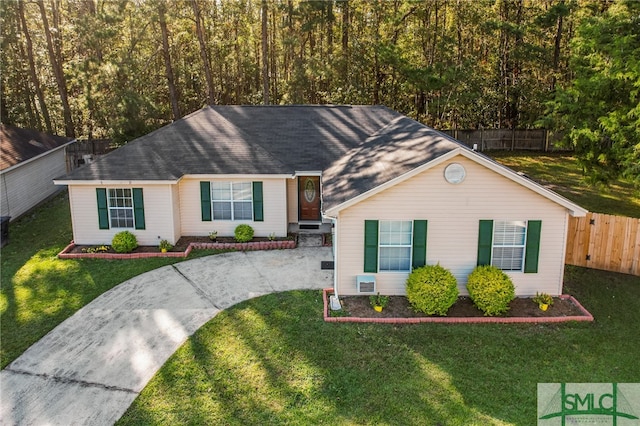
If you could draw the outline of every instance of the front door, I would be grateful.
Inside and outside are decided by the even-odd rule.
[[[298,178],[299,200],[299,221],[320,221],[320,176],[302,176]]]

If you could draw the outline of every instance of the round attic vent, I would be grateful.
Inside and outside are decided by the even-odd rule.
[[[465,180],[466,175],[466,171],[464,167],[457,163],[451,163],[445,168],[444,173],[445,180],[449,183],[454,184],[458,184]]]

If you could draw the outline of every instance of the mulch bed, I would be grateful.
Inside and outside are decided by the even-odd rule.
[[[178,240],[173,248],[167,251],[170,252],[185,252],[190,243],[210,243],[215,242],[222,243],[235,243],[235,239],[232,237],[219,237],[213,242],[208,236],[183,236]],[[102,246],[91,245],[74,245],[67,253],[85,253]],[[131,252],[131,254],[146,253],[158,253],[159,249],[158,246],[139,246]],[[269,241],[269,238],[265,237],[256,237],[251,240],[254,242],[264,242]],[[114,254],[117,252],[107,245],[108,249],[107,251],[100,251],[100,253],[107,253]],[[286,238],[277,238],[274,240],[286,240]]]
[[[388,304],[381,313],[376,312],[370,304],[368,296],[345,296],[340,298],[343,311],[342,316],[365,318],[411,318],[430,317],[426,314],[414,312],[405,296],[390,296]],[[500,317],[557,317],[584,316],[584,312],[569,299],[554,297],[554,302],[546,311],[542,311],[530,298],[516,298],[511,302],[509,311]],[[483,313],[473,303],[469,297],[461,296],[447,313],[447,317],[467,318],[472,317],[484,317]]]

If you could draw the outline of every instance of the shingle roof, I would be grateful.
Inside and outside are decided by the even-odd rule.
[[[102,181],[117,180],[176,180],[185,175],[194,174],[292,174],[298,171],[323,171],[323,198],[326,207],[333,206],[375,187],[462,145],[453,139],[383,106],[209,106],[133,141],[86,167],[78,169],[62,180],[69,181],[98,180]]]
[[[448,136],[423,125],[405,116],[400,116],[335,162],[323,174],[323,209],[328,209],[377,187],[457,148],[466,147]]]
[[[0,124],[0,170],[3,170],[30,159],[70,142],[72,138],[51,135],[34,130],[20,128],[13,126],[4,124]]]

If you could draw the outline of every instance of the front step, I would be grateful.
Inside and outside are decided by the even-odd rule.
[[[299,233],[298,236],[298,247],[323,247],[323,234],[317,234]]]

